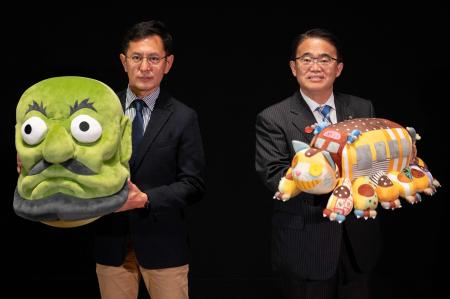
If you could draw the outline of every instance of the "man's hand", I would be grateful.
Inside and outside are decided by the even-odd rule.
[[[144,207],[146,203],[148,198],[146,193],[142,192],[137,186],[128,179],[127,182],[129,190],[128,192],[128,196],[127,200],[123,206],[116,211],[116,212],[120,212],[138,208],[142,208]]]

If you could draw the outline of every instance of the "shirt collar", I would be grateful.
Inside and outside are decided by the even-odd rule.
[[[146,104],[149,109],[153,112],[156,101],[160,93],[160,87],[157,88],[157,89],[148,95],[141,99],[146,103]],[[130,106],[134,100],[139,98],[134,94],[128,86],[126,94],[126,98],[125,109],[129,109]]]
[[[316,111],[317,107],[320,107],[325,105],[329,105],[332,109],[336,110],[335,105],[334,97],[334,93],[332,93],[326,102],[322,105],[319,104],[312,99],[307,96],[303,93],[301,89],[300,88],[300,92],[303,98],[311,110],[312,111]]]

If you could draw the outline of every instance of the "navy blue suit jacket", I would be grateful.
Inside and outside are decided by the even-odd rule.
[[[102,217],[96,221],[95,254],[96,263],[117,266],[123,263],[126,252],[127,244],[131,241],[140,265],[149,269],[173,267],[188,264],[188,233],[183,208],[201,199],[205,191],[204,173],[205,163],[203,146],[196,112],[161,90],[145,132],[143,139],[139,146],[136,159],[130,167],[131,181],[147,194],[150,201],[150,210],[142,209],[136,209],[124,212],[115,213]],[[125,103],[126,91],[118,93],[123,107]]]

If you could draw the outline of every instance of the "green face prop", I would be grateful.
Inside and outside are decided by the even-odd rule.
[[[14,198],[14,209],[18,216],[56,226],[78,226],[92,221],[121,207],[126,200],[128,191],[126,181],[129,176],[128,161],[131,155],[131,127],[129,119],[123,114],[120,102],[114,91],[104,84],[96,80],[82,77],[57,77],[44,80],[32,86],[24,92],[17,106],[16,117],[15,144],[22,166]]]

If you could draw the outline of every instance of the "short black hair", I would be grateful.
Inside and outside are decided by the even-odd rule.
[[[299,45],[305,40],[309,38],[317,38],[325,40],[332,44],[336,48],[337,54],[337,62],[343,62],[343,58],[342,47],[341,43],[338,37],[333,33],[325,29],[321,28],[314,28],[296,36],[292,42],[291,51],[291,55],[290,59],[295,61],[296,56],[296,52]]]
[[[160,21],[156,20],[151,20],[138,23],[132,26],[126,33],[123,40],[122,45],[122,50],[124,55],[128,49],[130,41],[134,41],[142,39],[146,37],[156,35],[161,37],[166,55],[173,55],[173,38],[166,28],[165,24]]]

